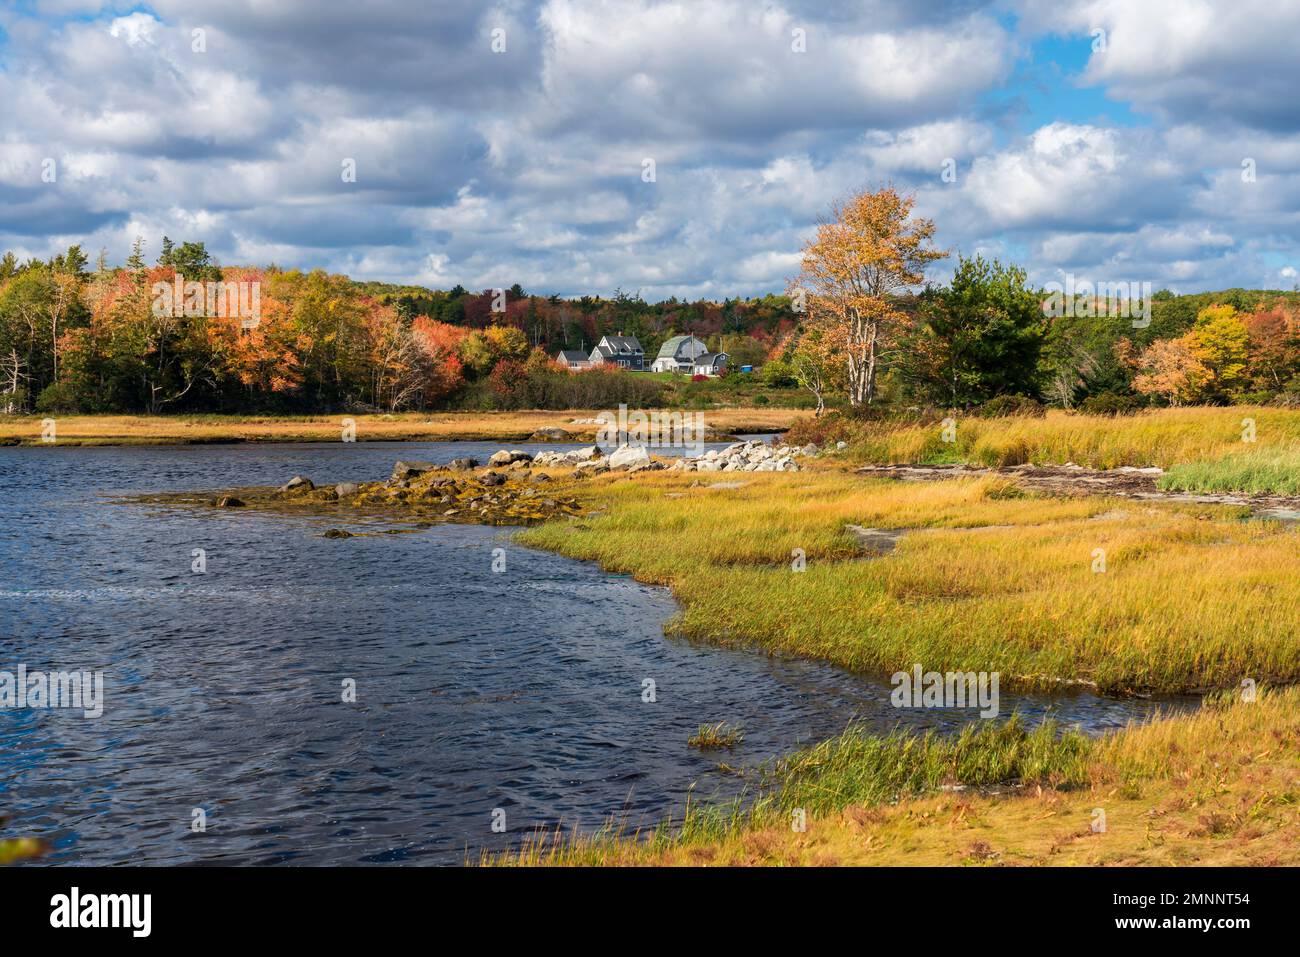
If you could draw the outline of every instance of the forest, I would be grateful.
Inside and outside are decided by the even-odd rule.
[[[605,369],[570,372],[552,361],[560,348],[590,351],[602,334],[618,332],[638,336],[650,361],[666,338],[692,333],[771,389],[805,389],[823,405],[973,409],[1048,405],[1117,414],[1152,406],[1247,403],[1300,404],[1300,292],[1237,289],[1191,295],[1155,292],[1149,325],[1116,318],[1099,303],[1080,301],[1062,317],[1045,315],[1042,291],[1029,287],[1023,270],[993,260],[959,258],[950,284],[892,291],[873,307],[882,318],[872,337],[868,390],[852,343],[836,342],[833,297],[814,296],[812,309],[797,288],[759,297],[649,303],[623,290],[577,298],[531,294],[517,284],[505,290],[428,289],[269,266],[219,267],[201,242],[174,243],[164,236],[160,256],[147,264],[141,239],[124,265],[110,265],[102,252],[93,268],[79,245],[49,259],[19,263],[11,252],[0,259],[0,413],[252,413],[612,407],[620,402],[648,407],[664,400],[663,377]],[[244,285],[243,308],[223,308],[210,291],[220,284]],[[249,288],[255,292],[255,315],[248,315]]]

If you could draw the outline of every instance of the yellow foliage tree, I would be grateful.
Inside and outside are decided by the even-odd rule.
[[[875,397],[876,381],[883,349],[904,317],[896,297],[902,290],[923,282],[925,266],[948,255],[930,245],[935,228],[931,220],[911,217],[915,198],[901,195],[892,188],[860,192],[831,207],[831,220],[820,222],[816,235],[803,249],[802,272],[792,283],[792,296],[806,307],[809,324],[820,331],[823,343],[845,363],[848,396],[851,406],[869,405]]]

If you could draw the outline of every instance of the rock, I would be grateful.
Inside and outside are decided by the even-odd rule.
[[[338,498],[342,498],[357,494],[360,489],[358,483],[348,482],[340,483],[335,486],[335,492]]]
[[[463,471],[470,470],[479,466],[479,462],[476,458],[470,457],[455,458],[448,464],[448,468],[454,470]]]
[[[502,450],[493,454],[488,460],[488,465],[493,467],[508,465],[519,462],[532,462],[533,456],[528,453],[521,450],[512,450],[508,451]]]
[[[838,441],[836,444],[837,451],[841,451],[847,448],[847,442],[843,441]]]
[[[353,537],[353,533],[347,531],[342,529],[332,528],[323,533],[323,537],[329,539],[336,539]]]
[[[225,495],[216,500],[216,507],[223,508],[230,508],[245,507],[245,502],[233,496]]]
[[[288,493],[296,491],[312,491],[315,487],[313,481],[300,475],[296,475],[278,489],[282,493]]]
[[[399,461],[393,466],[392,481],[414,478],[437,467],[433,463],[420,461]]]
[[[625,468],[636,464],[650,461],[649,450],[642,446],[621,446],[608,457],[608,465],[609,469]]]
[[[529,439],[533,441],[567,441],[572,437],[570,432],[564,429],[556,427],[548,427],[537,430]]]
[[[820,450],[818,446],[814,443],[810,443],[802,448],[803,455],[813,456],[817,454]]]
[[[506,477],[496,472],[488,471],[477,476],[478,481],[485,486],[497,486],[504,485],[506,481]]]

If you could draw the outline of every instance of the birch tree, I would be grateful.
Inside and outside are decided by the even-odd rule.
[[[925,266],[948,255],[931,244],[935,226],[931,220],[912,217],[914,197],[901,195],[891,187],[875,191],[862,191],[832,205],[830,219],[820,222],[815,236],[803,247],[802,272],[792,285],[796,295],[802,290],[810,324],[821,332],[827,346],[843,358],[849,402],[854,407],[869,405],[875,398],[878,373],[885,347],[905,317],[897,301],[900,293],[923,282]]]

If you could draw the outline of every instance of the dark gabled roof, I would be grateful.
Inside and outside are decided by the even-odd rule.
[[[610,355],[616,352],[621,354],[643,352],[643,348],[635,336],[607,335],[601,338],[602,343],[608,343],[608,347],[601,350],[603,354]],[[599,344],[597,348],[601,348]]]
[[[557,356],[561,361],[570,362],[588,362],[588,354],[577,350],[561,350]]]
[[[694,360],[694,364],[699,365],[715,365],[719,359],[725,361],[728,357],[726,353],[706,353],[699,356]]]

